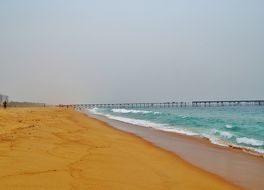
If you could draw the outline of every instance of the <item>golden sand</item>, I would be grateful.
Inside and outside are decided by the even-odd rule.
[[[175,155],[171,153],[156,147],[149,143],[133,135],[114,129],[99,121],[91,118],[82,113],[77,112],[60,108],[13,108],[15,109],[0,110],[0,189],[30,189],[34,190],[43,189],[61,189],[65,190],[69,189],[108,190],[136,190],[203,189],[218,190],[239,189],[220,178],[195,167],[185,162]]]

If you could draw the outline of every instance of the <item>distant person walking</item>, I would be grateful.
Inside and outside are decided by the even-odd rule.
[[[5,110],[7,107],[7,101],[4,101],[3,104]]]

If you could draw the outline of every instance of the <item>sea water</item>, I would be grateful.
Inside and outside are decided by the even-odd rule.
[[[177,107],[161,108],[157,107],[149,108],[94,108],[89,111],[95,114],[100,114],[109,118],[145,127],[152,127],[161,130],[185,134],[188,135],[194,135],[207,138],[213,143],[225,146],[230,145],[247,148],[263,154],[264,152],[264,106],[248,106],[234,106],[212,107]]]

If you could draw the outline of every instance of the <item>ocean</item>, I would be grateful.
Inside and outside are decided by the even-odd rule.
[[[144,127],[152,127],[161,130],[179,133],[194,136],[198,136],[209,139],[212,143],[221,145],[222,146],[226,146],[230,145],[242,147],[264,154],[264,106],[248,106],[234,106],[212,107],[193,107],[189,106],[185,107],[175,107],[161,108],[157,107],[147,108],[95,108],[88,110],[94,114],[100,114],[112,119],[137,125]]]

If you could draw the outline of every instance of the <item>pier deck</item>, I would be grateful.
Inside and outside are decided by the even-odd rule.
[[[264,100],[230,100],[226,101],[202,101],[182,102],[173,102],[153,103],[125,103],[105,104],[84,104],[64,105],[59,105],[61,106],[74,107],[72,108],[82,109],[101,108],[139,108],[164,107],[185,107],[189,106],[196,107],[206,106],[204,107],[211,106],[234,106],[251,105],[255,105],[264,106]]]
[[[197,106],[195,107],[202,106],[231,106],[248,105],[264,105],[264,100],[232,100],[230,101],[194,101],[192,102],[192,106]]]

